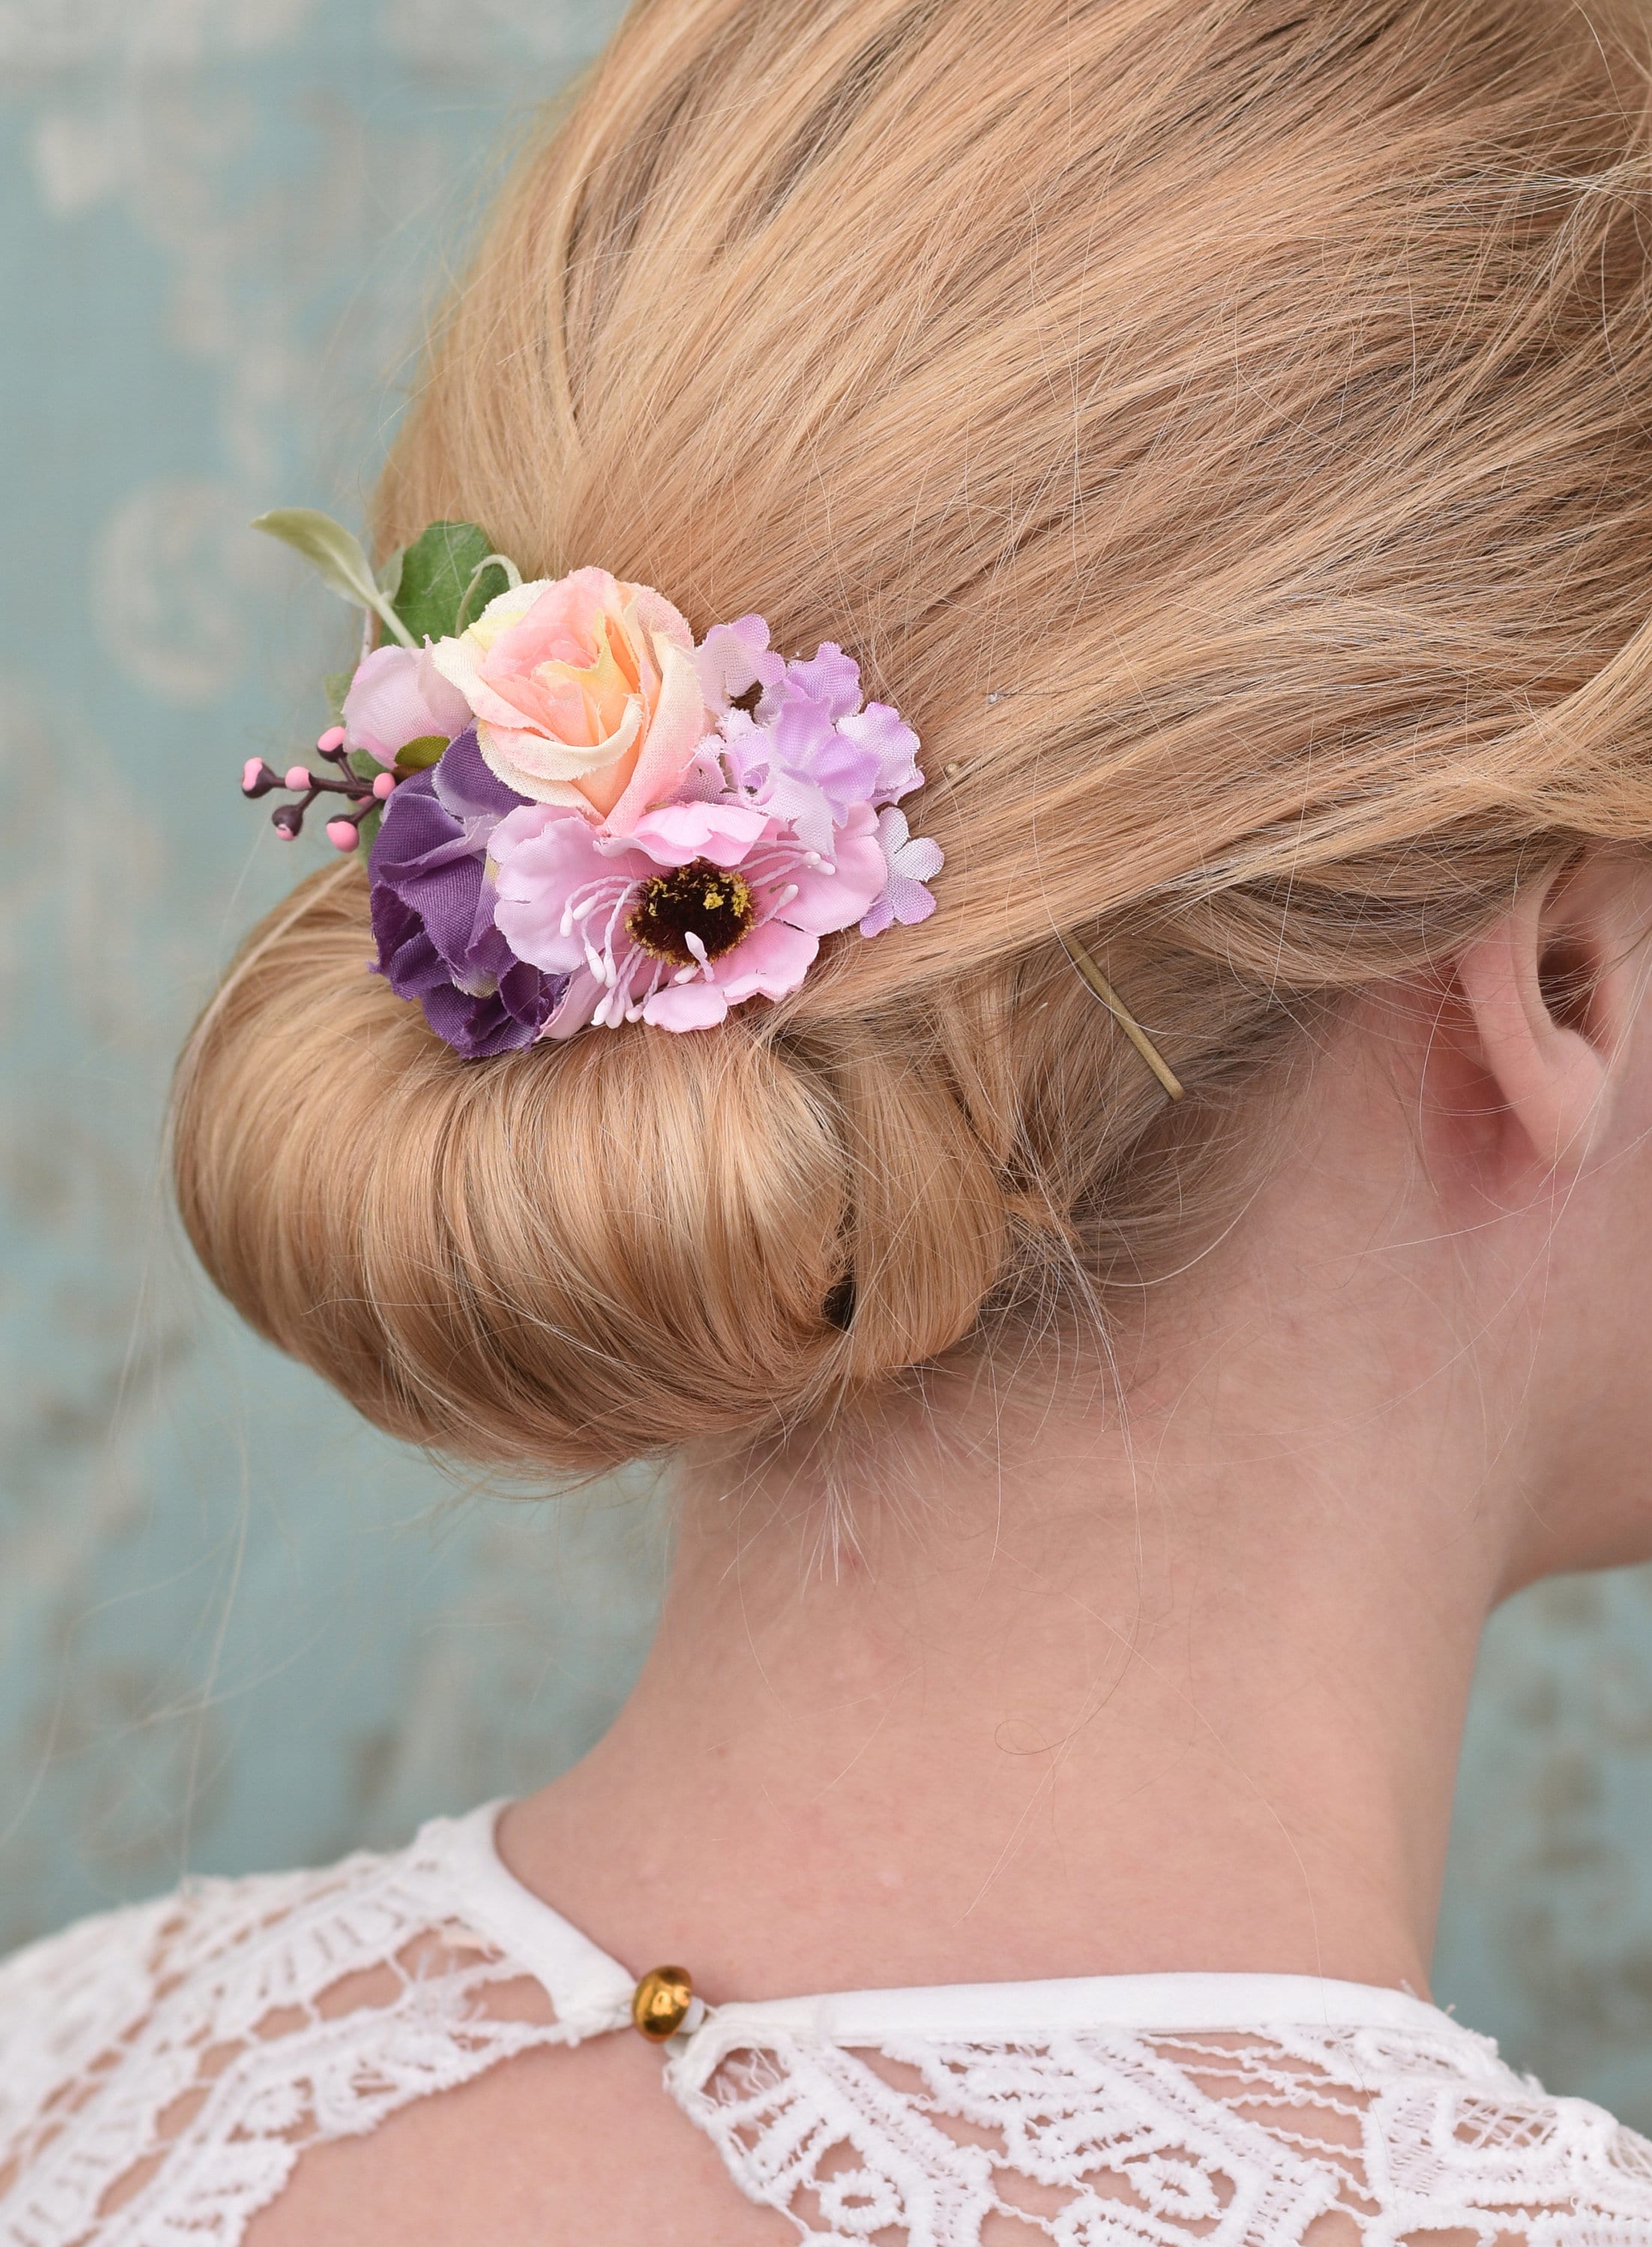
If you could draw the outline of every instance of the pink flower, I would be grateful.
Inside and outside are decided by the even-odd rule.
[[[497,597],[464,632],[433,644],[431,659],[474,711],[482,759],[506,786],[536,802],[572,809],[619,834],[629,832],[643,812],[672,797],[710,725],[689,626],[675,608],[653,589],[618,580],[604,570],[584,567],[561,579],[522,584]]]
[[[471,711],[463,695],[440,673],[429,650],[386,645],[372,651],[358,666],[342,707],[345,748],[365,752],[388,768],[394,766],[404,749],[417,742],[428,751],[420,762],[429,764],[471,721]]]
[[[555,807],[525,806],[505,817],[489,841],[497,875],[496,925],[514,953],[549,973],[570,979],[541,1035],[561,1040],[590,1024],[606,1028],[633,1020],[678,1031],[713,1026],[734,1006],[756,995],[779,1000],[798,987],[816,955],[821,937],[856,924],[884,890],[888,871],[871,806],[857,806],[836,837],[831,858],[805,846],[782,822],[746,801],[683,802],[640,814],[628,835],[603,834],[585,818]]]

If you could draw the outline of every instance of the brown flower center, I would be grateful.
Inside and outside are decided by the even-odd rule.
[[[691,933],[703,945],[705,956],[713,960],[730,951],[750,931],[754,916],[750,888],[740,875],[700,859],[645,881],[627,919],[627,929],[637,944],[649,954],[680,966],[696,965],[696,955],[686,940]]]

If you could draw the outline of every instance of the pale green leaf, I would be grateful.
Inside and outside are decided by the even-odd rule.
[[[345,599],[378,615],[399,642],[409,646],[415,643],[376,582],[365,555],[355,536],[320,510],[307,509],[277,509],[256,517],[251,526],[287,543],[311,563],[329,587]]]

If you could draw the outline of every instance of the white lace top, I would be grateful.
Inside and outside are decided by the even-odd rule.
[[[814,2240],[975,2247],[995,2214],[1066,2247],[1311,2247],[1323,2235],[1394,2247],[1444,2232],[1457,2247],[1652,2247],[1652,2146],[1583,2100],[1552,2098],[1500,2063],[1494,2047],[1422,2001],[1389,1990],[1303,1978],[1193,1974],[882,1991],[720,2006],[662,2050],[664,2088],[719,2147],[734,2187]],[[233,2247],[311,2145],[365,2132],[406,2103],[473,2078],[511,2053],[628,2029],[633,1977],[514,1880],[494,1850],[492,1805],[461,1820],[433,1822],[399,1854],[353,1856],[331,1870],[188,1884],[174,1896],[83,1923],[0,1965],[0,2242],[10,2247]]]

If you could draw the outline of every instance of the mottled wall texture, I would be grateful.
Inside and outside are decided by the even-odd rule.
[[[0,1947],[195,1869],[263,1868],[399,1837],[420,1816],[548,1777],[601,1729],[645,1643],[661,1565],[661,1528],[645,1496],[611,1487],[570,1510],[456,1492],[427,1465],[359,1428],[320,1385],[238,1332],[192,1274],[168,1225],[155,1151],[167,1062],[232,937],[291,880],[297,862],[241,803],[234,775],[251,752],[283,764],[321,721],[317,680],[347,652],[350,619],[246,519],[270,503],[305,501],[354,518],[399,403],[423,307],[462,245],[501,145],[600,43],[612,0],[0,0],[0,236],[8,269],[0,351],[4,513],[0,541],[0,1148],[5,1193],[0,1279]],[[1441,1996],[1557,2088],[1594,2094],[1652,2127],[1652,1574],[1546,1587],[1499,1617],[1488,1645],[1472,1724],[1437,1978]]]

